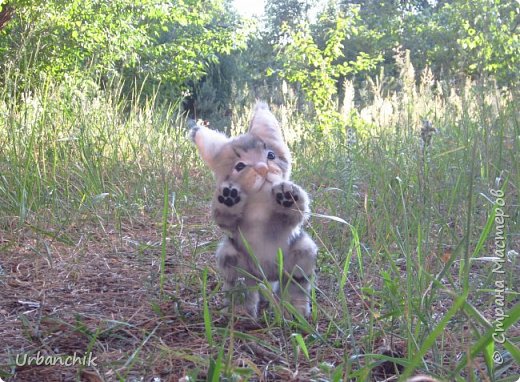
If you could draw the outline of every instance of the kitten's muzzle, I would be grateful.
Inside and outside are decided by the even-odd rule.
[[[257,163],[254,167],[254,170],[261,176],[264,178],[266,177],[268,172],[268,167],[266,163],[260,162],[261,163]]]

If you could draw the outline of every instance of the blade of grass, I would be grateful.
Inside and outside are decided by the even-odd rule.
[[[487,330],[471,348],[469,354],[471,359],[478,355],[489,343],[489,342],[494,340],[493,336],[496,332],[496,328],[492,327]],[[502,322],[501,330],[506,331],[511,326],[520,320],[520,303],[518,303],[504,315],[505,318]],[[467,355],[464,355],[457,366],[452,372],[451,377],[455,376],[457,374],[467,365],[468,359]],[[516,360],[520,359],[520,353],[517,347],[510,343],[507,347],[513,357]],[[474,313],[470,310],[470,314]]]
[[[217,355],[217,359],[215,360],[212,358],[209,365],[206,381],[217,382],[220,380],[221,376],[221,371],[223,368],[222,362],[223,354],[223,349],[221,348],[218,353]]]
[[[301,349],[305,356],[308,361],[310,359],[309,354],[305,341],[303,337],[300,333],[293,333],[291,336],[292,339],[296,342],[297,346]]]
[[[412,358],[409,364],[404,371],[401,377],[401,380],[405,380],[410,377],[420,363],[427,352],[434,344],[436,339],[444,332],[445,328],[452,318],[463,306],[468,296],[467,291],[460,296],[456,298],[453,304],[437,325],[424,340],[419,350]]]
[[[203,308],[203,314],[206,339],[209,345],[212,347],[214,343],[212,333],[212,324],[211,313],[210,313],[208,301],[206,289],[207,289],[207,283],[208,269],[204,267],[202,278],[202,286]]]
[[[160,288],[160,292],[161,300],[163,297],[165,277],[166,251],[167,240],[168,218],[168,212],[169,204],[168,195],[169,195],[167,182],[165,182],[164,187],[164,195],[162,217],[162,227],[161,248],[161,252],[160,275],[159,280]]]
[[[154,334],[161,324],[157,324],[154,328],[150,333],[139,345],[130,356],[125,363],[122,368],[125,372],[125,377],[123,380],[124,381],[128,379],[126,378],[131,371],[132,367],[132,365],[135,361],[137,356],[146,343],[147,343]]]
[[[470,262],[470,244],[472,221],[473,197],[473,193],[475,177],[475,168],[477,153],[477,140],[474,133],[473,140],[473,144],[471,156],[471,163],[470,168],[468,189],[467,212],[465,232],[466,244],[464,250],[464,255],[460,270],[459,276],[466,295],[469,291],[469,278],[471,265]]]

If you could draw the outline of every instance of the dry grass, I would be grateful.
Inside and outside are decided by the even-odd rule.
[[[126,224],[119,230],[109,225],[102,228],[92,224],[69,227],[66,232],[75,242],[70,246],[42,236],[27,228],[2,233],[2,244],[8,248],[2,262],[2,287],[0,294],[2,301],[0,332],[3,342],[0,364],[5,372],[13,372],[15,381],[119,380],[138,380],[142,377],[156,377],[166,381],[175,381],[198,369],[198,378],[204,378],[210,357],[215,355],[205,338],[200,285],[201,268],[214,266],[212,250],[201,253],[179,253],[178,247],[170,242],[167,248],[166,284],[163,299],[159,295],[157,277],[159,270],[161,226],[148,217],[142,216],[137,223]],[[330,345],[323,347],[319,340],[309,348],[310,361],[291,345],[289,328],[235,319],[221,311],[222,302],[218,292],[211,300],[213,323],[217,333],[216,342],[225,341],[222,345],[231,352],[231,364],[237,368],[250,368],[257,380],[307,380],[322,373],[316,360],[334,365],[341,363],[350,346],[348,337],[339,333],[327,339]],[[14,367],[16,354],[39,352],[48,355],[82,354],[89,348],[96,359],[97,367],[31,366]],[[185,247],[211,243],[218,236],[206,224],[207,208],[191,211],[191,224],[184,225]],[[323,298],[334,286],[329,279],[319,279],[320,305],[324,308],[333,302]],[[330,318],[322,317],[315,325],[316,333],[327,333],[333,323]],[[352,291],[351,307],[354,318],[363,314]],[[210,271],[209,293],[219,288],[216,274]],[[234,331],[234,337],[225,334]]]
[[[374,298],[371,302],[363,297],[362,287],[371,284],[376,289],[381,288],[381,279],[371,275],[367,281],[353,274],[346,287],[348,307],[352,321],[352,333],[342,332],[338,324],[342,319],[337,302],[328,298],[337,294],[337,284],[329,276],[319,277],[317,285],[320,313],[311,333],[304,333],[309,353],[309,359],[289,340],[295,329],[286,324],[276,325],[269,322],[254,323],[231,317],[223,311],[218,277],[215,273],[212,246],[218,234],[213,225],[207,225],[208,209],[202,204],[187,211],[182,237],[167,244],[166,280],[163,297],[159,295],[158,281],[160,258],[161,224],[150,217],[144,215],[117,228],[111,224],[75,224],[62,232],[72,239],[73,243],[64,244],[55,239],[43,237],[29,228],[2,232],[2,246],[8,250],[2,258],[0,332],[3,343],[0,359],[3,371],[14,374],[13,381],[88,381],[147,380],[176,381],[190,374],[206,380],[211,359],[217,356],[217,349],[209,345],[205,337],[200,285],[202,268],[210,267],[208,289],[216,343],[224,349],[230,366],[236,370],[246,370],[249,380],[308,380],[326,377],[332,368],[354,354],[353,343],[359,349],[368,346],[379,354],[400,358],[406,355],[406,346],[403,339],[392,335],[386,324],[368,316],[377,310]],[[16,354],[40,352],[49,355],[84,354],[88,348],[96,359],[97,367],[36,366],[14,366]],[[464,339],[472,335],[448,331],[444,340],[452,346],[452,356],[464,351]],[[373,377],[377,380],[394,380],[395,364],[387,362],[373,368]],[[449,308],[450,299],[436,304],[435,312],[439,317]],[[354,370],[366,365],[361,353],[352,365]],[[472,367],[485,369],[483,361],[475,359]],[[374,343],[364,344],[363,337],[375,338]],[[366,336],[370,330],[378,331],[378,335]],[[510,335],[519,336],[518,326]],[[177,222],[170,221],[170,228]]]
[[[313,217],[308,230],[320,245],[314,310],[311,322],[281,320],[276,309],[267,309],[258,323],[245,320],[223,309],[220,279],[216,271],[214,253],[221,233],[209,218],[209,197],[212,187],[210,172],[202,167],[184,133],[182,121],[151,105],[132,111],[97,97],[88,104],[62,102],[59,91],[37,102],[8,105],[14,98],[5,94],[3,115],[10,116],[8,127],[0,130],[0,147],[7,148],[0,165],[0,378],[16,381],[98,381],[251,380],[395,381],[401,365],[409,365],[430,336],[435,336],[415,369],[446,379],[459,364],[465,367],[454,374],[460,379],[493,380],[495,371],[484,361],[481,350],[466,363],[462,361],[488,329],[479,314],[491,321],[494,316],[493,276],[489,262],[473,261],[466,276],[465,254],[483,258],[494,252],[493,230],[484,230],[494,204],[488,194],[498,180],[507,192],[508,248],[517,249],[520,244],[518,232],[518,111],[512,107],[513,95],[489,92],[497,105],[480,100],[479,87],[450,103],[446,95],[435,98],[423,89],[410,119],[407,112],[413,105],[384,92],[373,97],[393,104],[392,118],[384,119],[375,102],[369,117],[351,115],[358,142],[343,135],[320,137],[311,118],[290,108],[275,110],[293,131],[306,130],[306,138],[293,140],[294,180],[311,194],[313,212],[345,219]],[[48,355],[92,354],[98,366],[16,366],[16,355],[38,353]],[[518,255],[507,262],[507,309],[518,304],[518,293],[514,289],[518,271]],[[420,119],[427,116],[438,130],[427,147],[421,146]],[[509,368],[495,379],[510,382],[520,369],[509,354]],[[449,315],[466,282],[471,289],[464,306]],[[506,331],[512,343],[520,338],[519,323]],[[485,244],[473,255],[482,234]],[[164,194],[169,206],[162,218]],[[246,122],[248,113],[240,109],[237,113]],[[58,131],[47,129],[55,122]],[[435,106],[427,112],[428,100]],[[439,326],[447,316],[446,327]]]

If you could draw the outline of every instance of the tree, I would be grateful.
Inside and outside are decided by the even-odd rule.
[[[493,75],[505,83],[517,82],[519,78],[520,65],[520,38],[518,32],[518,26],[520,22],[520,16],[518,5],[511,1],[499,0],[480,0],[462,1],[458,0],[452,4],[445,4],[441,11],[446,17],[457,32],[457,45],[459,49],[459,61],[463,64],[463,68],[468,74],[487,75]]]
[[[287,28],[293,29],[302,23],[309,22],[308,15],[309,11],[316,2],[316,0],[267,0],[265,7],[265,12],[267,19],[267,40],[274,45],[281,42],[287,38]]]
[[[337,107],[337,81],[342,77],[375,67],[379,59],[371,56],[361,51],[354,60],[344,60],[344,43],[353,35],[357,34],[357,24],[359,20],[357,9],[353,8],[349,13],[339,12],[335,15],[335,19],[331,22],[329,13],[324,13],[319,21],[321,26],[326,25],[331,25],[324,30],[325,35],[323,47],[319,46],[307,23],[301,25],[295,30],[288,29],[289,33],[290,43],[280,44],[280,59],[283,64],[280,76],[292,83],[299,83],[308,100],[312,102],[322,129],[338,123],[341,118],[336,111]]]
[[[228,53],[241,39],[233,18],[222,1],[178,0],[174,3],[162,0],[73,0],[65,2],[60,0],[13,3],[16,10],[15,17],[1,32],[4,38],[0,46],[3,56],[0,69],[5,71],[9,66],[30,68],[33,73],[44,73],[58,78],[66,74],[87,72],[97,78],[121,77],[125,80],[141,82],[146,79],[153,83],[165,84],[178,91],[188,79],[199,79],[205,73],[208,63],[216,61],[218,53]]]

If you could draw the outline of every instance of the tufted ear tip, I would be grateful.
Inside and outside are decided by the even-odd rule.
[[[290,153],[288,148],[284,141],[281,128],[279,122],[269,109],[268,105],[262,101],[257,101],[253,117],[250,124],[249,132],[259,137],[265,142],[273,147],[278,149],[283,156],[290,162]]]
[[[261,135],[261,133],[265,133],[270,132],[274,134],[280,134],[281,138],[281,132],[279,124],[275,116],[273,115],[268,106],[264,101],[257,101],[254,110],[254,114],[250,124],[250,132],[257,135]]]

